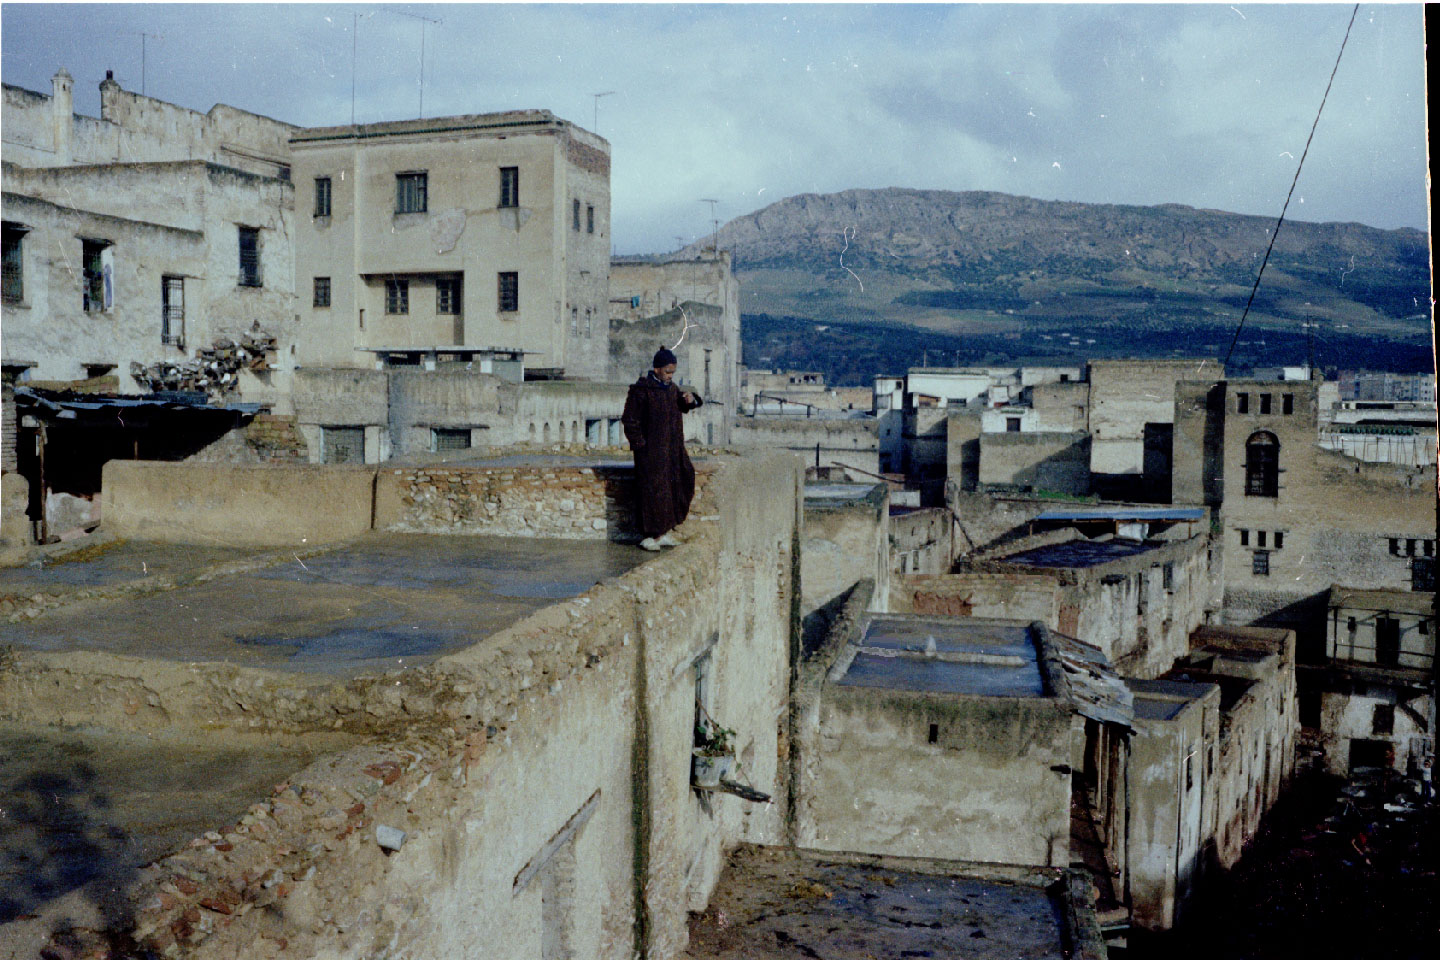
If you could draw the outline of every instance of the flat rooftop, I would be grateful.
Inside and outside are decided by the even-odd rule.
[[[1040,673],[1035,645],[1028,626],[1022,622],[965,618],[927,618],[875,616],[868,621],[859,640],[859,649],[838,683],[843,686],[869,687],[904,691],[1002,697],[1043,697],[1047,693]]]
[[[878,483],[846,484],[838,483],[818,484],[805,484],[803,492],[805,508],[834,508],[858,505],[862,503],[878,504],[883,500],[885,484]]]
[[[101,540],[53,557],[38,565],[0,568],[0,595],[30,596],[36,593],[61,594],[80,589],[134,584],[162,577],[182,576],[222,564],[260,558],[275,551],[265,548],[210,547],[194,544],[179,550],[172,544],[124,540]]]
[[[44,651],[91,651],[192,662],[226,662],[244,666],[344,676],[420,665],[484,639],[545,606],[581,594],[599,582],[623,574],[652,556],[633,547],[606,541],[386,534],[368,536],[321,554],[279,562],[254,572],[225,575],[206,582],[106,601],[82,601],[28,622],[0,625],[0,645]],[[194,551],[185,545],[152,545],[129,548],[168,567],[182,566]],[[85,561],[28,571],[31,576],[86,577]],[[106,556],[96,577],[111,576],[119,560]]]
[[[259,797],[322,754],[343,746],[348,738],[315,733],[293,738],[267,737],[266,741],[244,743],[218,736],[170,738],[96,730],[58,730],[0,722],[0,892],[0,925],[41,911],[43,905],[74,891],[84,891],[88,900],[101,903],[112,890],[123,887],[137,868],[168,854],[218,824],[231,823]]]
[[[1004,562],[1044,568],[1085,568],[1135,556],[1157,549],[1164,544],[1145,541],[1115,539],[1099,541],[1082,538],[1031,549],[1004,557]]]
[[[1329,606],[1333,608],[1345,608],[1398,613],[1410,613],[1424,616],[1434,612],[1435,592],[1352,588],[1335,584],[1330,590]]]
[[[834,861],[779,849],[744,845],[730,857],[706,910],[692,919],[687,957],[697,960],[806,957],[830,960],[879,960],[883,958],[963,957],[973,960],[1057,960],[1067,956],[1063,905],[1043,887],[962,876],[950,876]]]

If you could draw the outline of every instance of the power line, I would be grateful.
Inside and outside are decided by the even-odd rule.
[[[1228,365],[1254,300],[1265,269],[1296,186],[1321,115],[1336,74],[1358,10],[1358,2],[1352,10],[1352,14],[1339,52],[1314,122],[1298,164],[1297,169],[1275,228],[1271,233],[1269,243],[1250,295],[1223,363]]]

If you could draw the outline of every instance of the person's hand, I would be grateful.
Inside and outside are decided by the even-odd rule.
[[[696,403],[699,399],[698,395],[691,391],[684,391],[683,395],[689,403]]]

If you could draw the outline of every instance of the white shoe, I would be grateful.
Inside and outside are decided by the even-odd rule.
[[[639,547],[644,550],[652,552],[659,552],[661,549],[661,543],[654,538],[647,537],[639,543]]]
[[[679,546],[682,542],[670,534],[666,533],[654,541],[661,547],[672,547]]]

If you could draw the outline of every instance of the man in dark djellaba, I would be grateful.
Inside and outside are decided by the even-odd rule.
[[[637,478],[638,518],[643,537],[641,549],[655,551],[680,543],[670,532],[686,518],[695,489],[695,472],[684,446],[682,415],[702,406],[703,400],[692,391],[682,390],[672,382],[677,368],[676,356],[669,349],[661,348],[654,356],[651,370],[630,386],[622,419],[625,434],[633,452]]]

